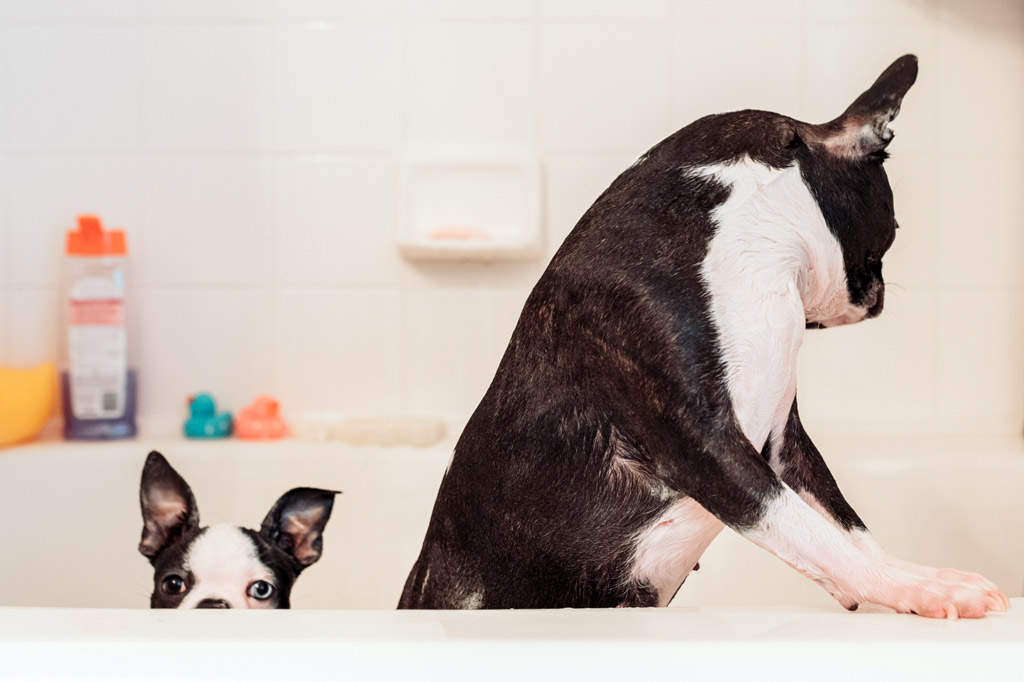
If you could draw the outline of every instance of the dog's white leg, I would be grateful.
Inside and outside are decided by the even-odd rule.
[[[850,535],[854,545],[867,555],[886,564],[896,570],[928,581],[953,585],[968,585],[993,593],[999,598],[1002,608],[995,610],[1007,610],[1010,605],[1009,600],[1004,593],[998,590],[997,586],[980,574],[949,568],[935,568],[916,564],[893,557],[883,550],[867,530],[851,530]]]
[[[733,526],[742,535],[771,552],[828,590],[845,608],[854,609],[862,602],[877,603],[897,610],[937,618],[980,617],[990,610],[1006,610],[1008,600],[989,583],[916,571],[892,561],[872,544],[860,520],[850,511],[854,520],[827,518],[807,502],[817,502],[812,495],[805,501],[768,466],[744,469],[744,483],[763,491],[774,491],[762,501],[763,512],[751,527]],[[745,288],[743,280],[723,283],[709,277],[713,293],[712,308],[718,325],[727,374],[727,383],[735,415],[749,442],[759,453],[769,439],[771,451],[785,456],[786,436],[795,394],[796,355],[803,335],[804,308],[795,281],[771,286],[771,282],[759,281],[757,287]],[[826,478],[835,485],[826,469],[803,473],[812,479]],[[786,458],[769,457],[773,464],[785,470]],[[712,500],[697,500],[715,514]],[[853,530],[862,531],[855,540]],[[758,272],[745,270],[747,276]]]
[[[996,603],[996,610],[1004,610],[1009,607],[1009,601],[992,583],[980,575],[951,569],[934,569],[899,560],[886,553],[879,545],[843,496],[823,459],[802,427],[795,402],[782,438],[772,437],[772,453],[770,460],[772,468],[787,485],[791,487],[810,508],[847,536],[854,547],[871,560],[886,567],[892,574],[910,582],[922,580],[951,587],[968,586],[991,593],[984,603]],[[985,612],[975,610],[974,615],[981,615]]]
[[[775,554],[802,573],[824,587],[846,608],[853,609],[861,602],[877,603],[903,613],[913,613],[934,618],[980,617],[988,611],[1003,611],[1009,606],[1006,597],[985,580],[965,580],[959,572],[948,573],[887,561],[886,555],[866,551],[855,542],[852,534],[831,523],[786,486],[783,494],[768,503],[765,514],[754,528],[741,532],[747,538]]]

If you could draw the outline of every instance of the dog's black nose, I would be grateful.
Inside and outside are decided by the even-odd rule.
[[[207,598],[200,601],[195,608],[200,609],[231,609],[230,605],[226,600],[220,599]]]
[[[884,304],[884,299],[885,289],[884,285],[879,282],[875,288],[875,295],[876,295],[874,303],[870,305],[869,309],[866,315],[868,319],[877,317],[881,314]]]

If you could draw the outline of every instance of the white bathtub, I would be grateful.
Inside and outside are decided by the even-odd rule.
[[[345,446],[294,441],[262,443],[140,439],[136,441],[95,444],[42,443],[0,451],[0,606],[147,608],[152,578],[148,563],[136,550],[141,528],[137,484],[145,456],[150,449],[161,450],[190,484],[196,496],[203,524],[228,521],[256,527],[277,497],[292,486],[306,485],[343,490],[325,533],[323,558],[300,577],[292,597],[295,609],[393,609],[419,548],[437,487],[449,457],[452,442],[425,449]],[[1024,442],[1014,438],[827,437],[817,439],[845,493],[884,547],[897,556],[929,565],[953,566],[986,574],[1010,596],[1021,596],[1024,588]],[[840,609],[826,593],[765,552],[726,530],[712,545],[675,600],[675,606],[813,606]]]
[[[1024,675],[1024,599],[1009,613],[955,623],[928,621],[867,606],[853,615],[841,610],[825,593],[769,555],[726,531],[710,548],[670,609],[582,611],[402,612],[392,611],[419,545],[452,443],[428,449],[361,448],[290,441],[267,444],[144,439],[106,444],[44,443],[0,451],[0,679],[514,679],[1013,679]],[[818,438],[847,496],[889,551],[914,561],[980,571],[1017,597],[1024,584],[1024,447],[1018,439],[852,438]],[[324,557],[301,577],[292,598],[295,608],[335,611],[247,612],[163,612],[146,610],[151,579],[148,564],[136,551],[140,528],[137,489],[141,465],[149,448],[160,449],[193,487],[204,523],[227,521],[257,525],[276,498],[290,486],[309,485],[343,490],[325,534]]]

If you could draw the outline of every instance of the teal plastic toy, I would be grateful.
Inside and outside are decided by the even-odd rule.
[[[203,392],[189,398],[190,416],[184,424],[184,433],[187,438],[207,439],[226,438],[232,435],[233,420],[230,412],[216,413],[215,401],[210,394]]]

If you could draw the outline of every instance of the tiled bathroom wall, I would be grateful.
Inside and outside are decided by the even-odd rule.
[[[458,423],[466,419],[489,382],[527,293],[564,235],[604,187],[650,145],[704,113],[762,107],[818,123],[838,115],[896,56],[914,51],[921,59],[921,74],[898,119],[889,168],[901,229],[886,264],[887,306],[881,318],[854,327],[809,333],[802,353],[799,396],[804,419],[817,429],[1018,432],[1024,417],[1024,3],[1012,0],[183,0],[0,0],[0,364],[25,365],[55,358],[61,237],[79,212],[94,212],[129,234],[142,414],[150,420],[179,420],[187,394],[206,388],[235,410],[260,391],[277,394],[288,413],[437,414]],[[406,263],[395,248],[399,170],[402,159],[422,148],[485,149],[501,146],[533,155],[541,161],[546,255],[530,262],[487,264]]]

